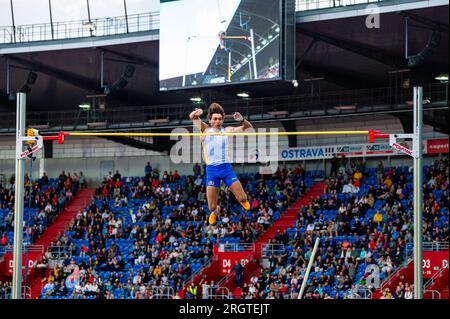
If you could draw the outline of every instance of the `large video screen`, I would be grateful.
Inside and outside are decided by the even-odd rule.
[[[282,28],[281,21],[281,0],[161,0],[160,11],[160,67],[159,74],[161,91],[178,89],[259,81],[276,80],[281,78],[280,48]]]

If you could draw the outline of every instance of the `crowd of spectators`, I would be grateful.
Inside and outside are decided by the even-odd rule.
[[[206,203],[205,177],[199,164],[193,167],[193,175],[183,177],[176,171],[159,171],[147,163],[143,177],[122,177],[119,171],[109,173],[97,189],[88,207],[79,211],[69,230],[50,245],[60,247],[66,254],[61,265],[53,269],[50,276],[44,279],[42,295],[46,298],[95,298],[106,299],[121,298],[144,299],[161,298],[165,295],[175,295],[200,267],[204,266],[212,257],[214,243],[252,243],[279,217],[280,213],[306,192],[305,173],[301,165],[292,170],[280,169],[273,175],[241,174],[239,178],[251,204],[251,212],[244,213],[231,192],[222,185],[219,197],[222,210],[214,227],[206,222],[209,214]],[[381,160],[375,169],[367,169],[363,161],[334,157],[329,177],[325,181],[324,193],[300,208],[295,225],[286,231],[279,230],[269,243],[283,248],[267,256],[268,266],[242,286],[242,299],[292,299],[297,298],[316,236],[322,239],[304,295],[304,299],[363,298],[373,289],[367,265],[377,265],[382,279],[388,276],[405,260],[405,248],[412,240],[413,225],[412,220],[413,205],[411,189],[411,173],[409,169],[385,168]],[[31,215],[24,232],[33,243],[71,198],[86,182],[82,174],[67,174],[63,171],[53,185],[45,174],[35,182],[25,179],[25,204],[38,213]],[[448,205],[449,162],[447,158],[434,162],[424,170],[423,198],[424,242],[448,241],[448,214],[442,212]],[[0,185],[0,208],[5,215],[0,225],[1,245],[10,246],[7,234],[13,230],[14,177],[5,185]],[[395,292],[382,291],[382,298],[409,298],[412,292],[408,283],[400,283]],[[217,284],[203,279],[200,286],[217,289]],[[45,258],[55,258],[51,250]]]
[[[208,211],[206,200],[205,178],[198,164],[193,167],[194,175],[182,176],[177,172],[160,172],[148,163],[145,168],[143,177],[122,177],[119,171],[109,174],[97,189],[90,205],[78,213],[69,231],[52,244],[63,248],[68,254],[61,268],[55,269],[47,280],[42,294],[47,297],[96,298],[158,298],[170,289],[173,296],[197,270],[211,260],[214,242],[234,242],[247,243],[254,242],[275,219],[307,189],[303,179],[304,171],[301,166],[293,170],[281,169],[273,175],[245,174],[239,177],[248,195],[252,208],[250,212],[245,213],[230,191],[222,186],[220,194],[221,213],[215,226],[207,224]],[[215,285],[205,281],[201,284]]]
[[[0,282],[0,299],[10,299],[12,291],[12,282],[8,281],[2,282],[1,280]]]
[[[30,179],[27,173],[25,173],[24,180],[24,242],[31,244],[35,242],[43,232],[54,220],[72,198],[78,191],[80,187],[86,187],[86,181],[82,172],[72,174],[62,171],[57,179],[50,179],[44,172],[42,177],[34,181]],[[12,241],[14,222],[15,177],[13,175],[4,186],[0,184],[0,233],[1,235],[0,246],[9,247],[12,245]]]
[[[377,265],[381,280],[390,275],[405,259],[406,245],[412,242],[413,232],[413,205],[411,187],[411,174],[409,169],[384,168],[381,160],[376,169],[371,171],[366,170],[362,162],[354,161],[350,164],[351,170],[346,169],[346,159],[342,158],[332,168],[330,176],[325,182],[326,186],[322,196],[311,200],[309,204],[301,207],[294,227],[287,232],[279,231],[271,243],[284,248],[268,256],[269,266],[263,269],[258,277],[254,277],[244,286],[241,298],[245,299],[264,298],[297,298],[316,237],[320,237],[321,241],[303,297],[307,299],[352,298],[367,298],[375,289],[368,265]],[[448,192],[449,166],[448,157],[434,162],[424,170],[425,181],[423,185],[423,233],[425,242],[448,242]],[[382,298],[411,298],[412,291],[408,283],[402,285],[392,294],[389,290],[382,291]],[[345,186],[351,184],[356,185],[357,191],[344,192]],[[361,177],[360,172],[368,172]]]

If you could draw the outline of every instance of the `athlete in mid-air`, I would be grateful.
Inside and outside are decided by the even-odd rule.
[[[238,133],[253,127],[239,112],[235,112],[233,116],[236,121],[240,122],[240,126],[235,127],[229,126],[224,128],[222,125],[225,117],[225,113],[221,105],[213,102],[208,109],[208,116],[209,125],[202,121],[199,117],[203,114],[203,110],[198,108],[191,112],[189,117],[200,131],[205,134],[201,139],[204,160],[206,164],[206,178],[208,207],[211,213],[208,220],[210,225],[214,225],[217,220],[217,216],[220,212],[220,208],[218,205],[218,200],[220,189],[220,184],[222,180],[234,195],[246,212],[250,209],[250,203],[248,202],[246,194],[240,182],[235,174],[227,157],[228,147],[228,136],[222,133]]]

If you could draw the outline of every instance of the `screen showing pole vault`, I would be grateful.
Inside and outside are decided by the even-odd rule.
[[[281,78],[280,68],[281,18],[280,0],[161,0],[160,13],[160,59],[159,66],[160,90],[164,91],[168,90],[259,81],[276,80]]]

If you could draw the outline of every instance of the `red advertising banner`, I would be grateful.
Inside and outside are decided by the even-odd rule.
[[[449,140],[447,139],[431,139],[427,140],[427,145],[426,150],[427,154],[449,153]]]
[[[219,260],[220,266],[220,276],[224,276],[228,275],[234,266],[236,261],[241,262],[244,267],[251,260],[249,260],[253,255],[253,253],[249,251],[223,251],[215,245],[214,249],[215,259]]]
[[[432,277],[438,271],[443,268],[448,268],[449,251],[423,251],[423,277],[428,279]]]
[[[42,253],[36,253],[28,252],[26,255],[25,252],[22,256],[22,275],[26,274],[25,273],[25,266],[28,265],[28,269],[30,269],[34,267],[37,263],[37,262],[42,255]],[[4,255],[6,266],[4,270],[4,275],[7,276],[12,276],[13,274],[13,253],[5,253]]]

